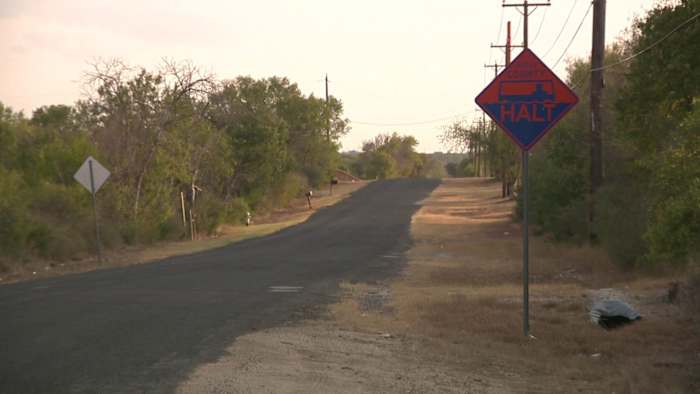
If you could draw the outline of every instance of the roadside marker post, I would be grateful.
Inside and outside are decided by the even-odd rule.
[[[89,156],[74,175],[74,179],[91,192],[95,224],[96,246],[99,262],[102,262],[102,249],[98,216],[97,212],[96,193],[100,188],[109,176],[110,172],[105,168],[91,156]]]
[[[529,336],[529,246],[528,229],[529,225],[528,214],[528,174],[529,150],[570,110],[578,103],[578,96],[562,81],[530,50],[526,47],[475,99],[476,104],[519,146],[522,152],[523,214],[523,331],[525,336]]]

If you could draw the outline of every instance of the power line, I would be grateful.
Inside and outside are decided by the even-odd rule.
[[[520,31],[520,27],[522,23],[523,19],[522,13],[519,19],[518,18],[518,23],[515,29],[516,34],[516,38],[519,31]]]
[[[693,21],[700,17],[700,13],[693,16],[676,27],[660,39],[650,45],[644,49],[625,58],[617,62],[597,68],[592,69],[591,71],[598,71],[607,69],[625,63],[650,50],[659,44],[667,39],[673,34]]]
[[[503,19],[504,9],[505,8],[501,7],[501,20],[498,24],[498,34],[496,37],[496,42],[499,42],[501,38],[501,33],[503,30]],[[490,49],[489,50],[489,63],[491,63],[491,59],[493,58],[493,48],[492,48]],[[484,82],[486,82],[488,77],[486,75],[486,70],[484,70]]]
[[[536,41],[539,36],[545,19],[549,8],[545,8],[542,19],[541,20],[536,34],[534,38],[531,43],[532,44]]]
[[[575,7],[576,4],[578,0],[574,0],[568,14],[560,31],[554,41],[550,47],[545,53],[542,57],[546,57],[556,45],[558,41],[566,27]]]
[[[614,63],[606,65],[605,66],[589,70],[589,73],[594,71],[605,70],[610,68],[615,67],[630,61],[639,56],[647,52],[655,47],[667,39],[673,34],[693,21],[700,18],[700,13],[693,16],[680,24],[668,33],[661,38],[645,48]],[[587,77],[584,77],[575,83],[574,82],[572,89],[576,89],[582,85],[585,81]]]
[[[499,24],[499,28],[496,40],[496,42],[498,42],[502,33],[502,30],[504,18],[504,8],[501,7],[501,14]]]
[[[450,116],[438,118],[422,121],[413,122],[397,123],[387,123],[375,122],[353,121],[351,119],[350,123],[361,125],[374,126],[388,127],[397,126],[409,126],[429,124],[451,119],[462,116],[466,116],[468,114],[455,114]]]
[[[572,37],[564,51],[558,59],[554,64],[552,68],[555,68],[565,55],[579,32],[591,9],[593,5],[593,3],[591,3]]]

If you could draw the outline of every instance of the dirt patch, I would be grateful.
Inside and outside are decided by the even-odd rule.
[[[232,392],[613,392],[679,393],[700,391],[700,327],[694,295],[683,276],[635,275],[618,270],[599,249],[550,243],[541,238],[531,237],[530,339],[522,335],[521,240],[520,226],[511,222],[512,201],[499,199],[500,185],[479,179],[447,180],[426,199],[412,221],[413,246],[406,255],[408,263],[400,277],[389,283],[342,283],[342,300],[329,308],[326,318],[239,337],[221,361],[200,367],[181,388],[182,393],[219,391]],[[589,322],[588,307],[596,298],[622,296],[641,312],[643,321],[608,332]],[[668,296],[669,283],[681,283],[679,295],[672,303]]]
[[[344,199],[357,190],[365,186],[367,182],[344,183],[334,186],[332,195],[329,189],[314,192],[313,209],[309,209],[305,198],[294,199],[287,207],[275,209],[266,214],[254,217],[252,226],[221,226],[213,236],[203,236],[199,239],[192,241],[163,242],[147,246],[131,246],[105,251],[103,260],[100,264],[94,256],[66,261],[43,261],[37,260],[17,262],[0,266],[0,280],[0,285],[22,281],[32,280],[101,269],[148,263],[170,257],[195,253],[224,246],[250,238],[265,236],[305,221],[317,210],[334,204]]]

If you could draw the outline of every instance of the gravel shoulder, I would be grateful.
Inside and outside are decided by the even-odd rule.
[[[221,360],[198,369],[176,392],[183,394],[196,393],[378,393],[408,392],[423,393],[459,393],[467,385],[482,392],[499,392],[474,376],[466,376],[455,370],[446,370],[441,362],[426,360],[423,346],[416,346],[410,341],[387,335],[346,330],[327,321],[310,321],[305,324],[271,329],[240,337]]]

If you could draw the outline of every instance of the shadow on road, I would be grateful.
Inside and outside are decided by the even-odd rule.
[[[244,333],[281,324],[314,313],[335,298],[340,281],[375,281],[384,279],[400,270],[404,260],[385,256],[398,256],[410,246],[410,220],[422,200],[440,183],[436,180],[407,179],[374,182],[338,204],[318,211],[306,222],[271,235],[196,254],[171,258],[150,264],[111,269],[0,287],[0,315],[4,321],[0,328],[0,392],[170,392],[196,365],[217,359],[228,344]]]

